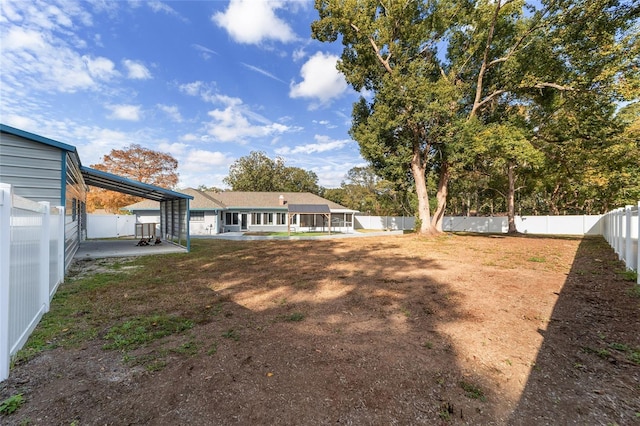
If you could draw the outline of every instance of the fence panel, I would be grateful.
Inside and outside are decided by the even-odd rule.
[[[619,208],[606,213],[603,219],[603,235],[605,239],[610,245],[629,270],[634,270],[640,272],[640,251],[639,247],[640,233],[640,202],[635,206],[629,205],[623,208]],[[640,273],[636,283],[640,284]]]
[[[38,203],[13,195],[10,184],[0,184],[0,381],[8,378],[10,358],[22,347],[42,316],[49,308],[49,302],[64,273],[64,265],[59,255],[60,251],[64,251],[64,238],[59,229],[63,224],[64,216],[59,209],[51,209],[47,202]],[[52,238],[53,233],[57,238]]]

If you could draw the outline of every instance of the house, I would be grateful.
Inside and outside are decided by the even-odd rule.
[[[311,193],[283,192],[246,192],[230,191],[218,192],[204,191],[188,188],[181,191],[194,197],[190,205],[190,230],[192,235],[210,235],[228,232],[275,232],[291,230],[296,231],[326,231],[353,232],[353,215],[358,211],[350,209]],[[148,200],[124,207],[135,214],[138,222],[156,222],[159,214],[158,204]]]
[[[10,184],[15,195],[37,202],[46,201],[53,207],[61,207],[65,213],[64,230],[64,258],[65,270],[69,266],[80,244],[86,237],[86,196],[90,185],[150,199],[162,205],[162,217],[158,219],[162,227],[162,238],[188,247],[189,237],[187,217],[191,196],[124,178],[119,176],[82,166],[77,150],[74,146],[5,125],[0,124],[0,182]]]

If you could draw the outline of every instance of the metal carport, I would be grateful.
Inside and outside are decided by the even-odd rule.
[[[80,169],[84,180],[87,185],[94,186],[160,202],[160,230],[162,238],[190,250],[189,213],[189,200],[194,199],[192,196],[156,186],[143,183],[102,171],[83,166]]]

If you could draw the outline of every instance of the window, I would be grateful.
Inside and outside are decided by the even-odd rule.
[[[257,225],[261,225],[262,213],[253,213],[252,216],[252,223]]]
[[[267,225],[273,225],[273,213],[264,213],[264,224]]]
[[[225,221],[226,225],[238,225],[239,221],[238,220],[238,213],[234,213],[228,212],[226,214],[226,219]]]
[[[204,211],[190,211],[190,221],[197,222],[204,222]]]
[[[299,215],[295,214],[291,216],[290,222],[292,225],[296,225],[297,223],[297,216]]]
[[[286,221],[287,219],[287,213],[276,213],[276,224],[279,225],[283,225],[287,223]]]

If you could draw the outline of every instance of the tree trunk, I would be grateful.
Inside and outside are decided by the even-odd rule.
[[[418,202],[418,218],[420,221],[420,225],[419,234],[433,234],[430,217],[430,211],[426,181],[426,167],[421,159],[420,151],[418,147],[414,147],[414,151],[411,162],[411,170],[415,183]]]
[[[438,233],[443,232],[443,222],[447,199],[448,191],[448,182],[450,174],[449,172],[448,163],[444,162],[441,169],[438,185],[438,189],[436,194],[437,200],[437,206],[432,219],[432,228]]]
[[[509,160],[507,174],[508,172],[508,203],[508,234],[514,234],[518,232],[515,223],[515,162]]]

